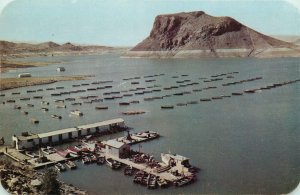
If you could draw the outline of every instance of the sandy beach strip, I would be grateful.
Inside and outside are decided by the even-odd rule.
[[[67,76],[47,77],[38,77],[18,78],[1,78],[0,81],[0,91],[16,88],[30,86],[38,85],[49,84],[56,82],[63,81],[84,80],[88,78],[88,77],[92,77],[92,75],[79,75],[75,76]]]

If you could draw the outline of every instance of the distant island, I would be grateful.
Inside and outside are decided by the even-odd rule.
[[[128,57],[156,57],[160,58],[171,57],[176,57],[180,58],[189,57],[300,57],[300,49],[299,45],[279,40],[258,32],[244,25],[230,17],[214,17],[209,15],[202,11],[198,11],[196,12],[180,13],[164,15],[158,15],[155,19],[153,27],[149,36],[130,50],[126,55]]]

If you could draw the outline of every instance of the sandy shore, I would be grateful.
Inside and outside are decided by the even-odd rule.
[[[21,60],[16,61],[15,59],[19,59],[31,57],[64,56],[71,56],[92,55],[102,55],[112,53],[123,54],[125,53],[130,49],[126,47],[111,48],[107,48],[105,47],[101,49],[98,48],[94,49],[90,49],[86,51],[85,50],[81,51],[65,51],[33,52],[28,52],[12,53],[0,56],[0,73],[6,72],[10,70],[19,69],[17,68],[39,67],[46,66],[51,64],[58,63],[65,63],[60,61],[45,62],[41,61],[37,62],[31,62],[27,61],[25,62]],[[1,55],[1,50],[0,53]]]
[[[25,62],[21,61],[5,60],[6,61],[2,61],[0,65],[0,73],[2,73],[6,72],[10,70],[14,70],[20,68],[38,67],[41,67],[46,66],[50,64],[57,63],[62,63],[57,61],[55,62]]]
[[[80,80],[84,80],[88,78],[88,77],[92,77],[92,75],[80,75],[76,76],[67,76],[47,77],[39,77],[19,78],[1,78],[0,81],[0,91],[10,89],[28,86],[40,85],[54,83],[54,82],[65,81]]]

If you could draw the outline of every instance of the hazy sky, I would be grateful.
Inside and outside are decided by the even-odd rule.
[[[300,35],[300,12],[297,8],[298,0],[277,1],[261,0],[240,0],[234,1],[230,0],[17,0],[10,2],[12,0],[0,0],[0,11],[3,9],[0,16],[0,40],[5,40],[22,42],[42,42],[51,40],[59,43],[70,42],[86,44],[96,44],[118,46],[132,46],[143,40],[150,32],[156,15],[170,13],[186,11],[197,11],[201,10],[210,15],[217,16],[230,16],[236,19],[242,23],[260,32],[270,35]],[[11,2],[5,7],[2,5]]]

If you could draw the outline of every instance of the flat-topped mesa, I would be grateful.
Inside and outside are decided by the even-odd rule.
[[[294,46],[293,44],[278,40],[255,31],[242,24],[230,17],[215,17],[208,15],[202,11],[198,11],[196,12],[181,13],[162,15],[158,15],[155,19],[153,27],[149,36],[143,41],[134,47],[131,51],[168,51],[197,50],[203,50],[214,51],[218,49],[246,49],[253,50],[258,49],[281,48],[290,48]]]

